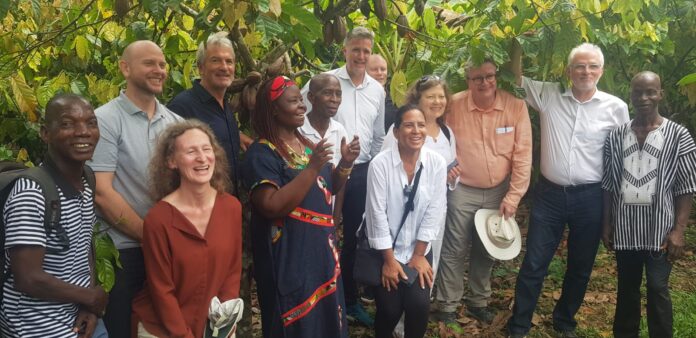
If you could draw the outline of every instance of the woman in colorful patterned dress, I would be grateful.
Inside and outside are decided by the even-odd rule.
[[[259,138],[247,151],[244,170],[245,180],[249,187],[252,210],[251,230],[254,271],[262,317],[263,337],[268,338],[348,337],[340,273],[339,255],[332,213],[332,196],[345,182],[360,149],[357,137],[350,142],[343,140],[341,146],[342,159],[336,167],[330,164],[332,146],[323,140],[314,145],[299,133],[298,128],[303,125],[306,109],[299,89],[292,80],[280,76],[263,83],[257,95],[257,106],[251,122]]]

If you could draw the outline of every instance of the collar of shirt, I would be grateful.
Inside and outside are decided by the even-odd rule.
[[[597,101],[601,101],[607,98],[608,94],[605,93],[596,88],[596,89],[592,97],[588,100],[584,102],[579,101],[574,95],[572,91],[572,88],[567,88],[561,95],[564,97],[570,97],[570,99],[575,101],[576,103],[580,104],[584,104],[590,102]]]
[[[125,94],[125,90],[121,90],[117,103],[121,106],[122,110],[126,112],[131,115],[134,115],[138,113],[146,113],[134,104]],[[163,113],[165,109],[161,104],[157,98],[155,98],[155,104],[156,110],[152,120],[161,118]]]
[[[299,128],[301,132],[306,135],[310,135],[314,136],[318,139],[325,138],[332,133],[338,131],[337,126],[334,121],[330,119],[329,125],[323,138],[318,131],[312,126],[307,116],[305,116],[304,125]]]
[[[493,106],[487,109],[483,109],[478,107],[475,103],[473,99],[473,92],[469,91],[468,99],[468,103],[471,108],[470,110],[473,111],[479,111],[483,113],[488,113],[493,111],[494,110],[503,111],[504,109],[504,105],[500,96],[499,89],[496,89],[496,98],[495,98]]]
[[[398,144],[390,153],[392,160],[392,164],[394,168],[398,171],[403,171],[405,174],[405,169],[403,169],[402,160],[399,153],[398,148]],[[415,168],[414,175],[413,179],[415,180],[415,174],[420,166],[422,162],[423,155],[426,150],[423,147],[419,152],[418,158],[416,162]],[[414,182],[409,182],[410,185]]]
[[[345,64],[343,67],[339,68],[335,75],[340,78],[348,81],[355,89],[359,90],[367,87],[371,85],[375,85],[373,84],[378,82],[373,78],[366,72],[362,82],[360,85],[356,86],[353,82],[348,73]]]
[[[205,103],[212,100],[214,102],[219,105],[217,101],[200,83],[201,79],[196,79],[193,83],[192,90],[193,94],[203,103]]]

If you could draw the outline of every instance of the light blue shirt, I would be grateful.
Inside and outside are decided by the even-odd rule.
[[[183,119],[168,109],[157,101],[155,114],[150,121],[147,114],[137,107],[122,91],[120,95],[102,106],[95,110],[99,125],[100,133],[100,138],[95,150],[92,160],[87,163],[96,172],[114,172],[113,187],[140,217],[144,218],[154,201],[150,198],[148,166],[156,145],[157,137],[169,125]],[[112,226],[107,230],[117,249],[140,247],[140,242],[127,236]],[[102,217],[98,217],[103,227],[110,224]]]

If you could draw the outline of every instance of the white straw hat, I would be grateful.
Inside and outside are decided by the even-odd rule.
[[[489,209],[479,209],[475,215],[475,224],[476,230],[484,246],[489,254],[494,258],[501,260],[509,260],[514,258],[521,252],[521,235],[518,226],[513,216],[505,220],[499,213],[499,210]]]

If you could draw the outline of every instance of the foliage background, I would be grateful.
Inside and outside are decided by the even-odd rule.
[[[687,126],[693,133],[696,129],[696,0],[322,0],[0,0],[0,159],[36,163],[46,151],[38,137],[38,129],[46,102],[57,92],[73,92],[87,97],[96,107],[115,97],[125,84],[116,64],[125,46],[138,39],[150,39],[161,46],[169,65],[169,75],[161,101],[166,102],[177,93],[189,87],[196,76],[195,50],[211,33],[222,30],[230,32],[237,55],[237,79],[230,89],[233,104],[238,107],[240,121],[246,130],[250,109],[241,94],[255,90],[251,72],[259,72],[264,78],[280,72],[304,82],[313,74],[342,65],[342,31],[358,25],[366,26],[376,32],[375,52],[387,58],[390,72],[390,91],[395,101],[400,103],[409,85],[424,74],[436,74],[446,79],[454,92],[465,89],[463,66],[469,58],[478,62],[489,56],[502,65],[508,60],[508,49],[514,38],[524,49],[524,73],[533,78],[567,83],[563,73],[567,55],[571,48],[585,40],[600,45],[605,52],[605,73],[598,87],[628,101],[629,80],[638,71],[651,69],[662,76],[666,97],[661,106],[662,114]],[[501,306],[509,305],[510,277],[514,275],[517,264],[498,266],[503,293],[499,295]],[[507,89],[513,89],[511,74],[502,71],[499,82]],[[102,263],[113,267],[108,254]],[[251,332],[238,332],[240,337],[249,337]],[[692,266],[695,258],[691,254],[688,261]],[[431,331],[449,331],[440,327]]]
[[[685,124],[693,131],[696,127],[693,111],[696,95],[696,1],[680,0],[453,0],[449,1],[315,0],[265,0],[253,1],[231,0],[2,0],[0,4],[0,79],[0,159],[36,160],[44,153],[36,132],[47,100],[57,92],[68,91],[87,96],[96,107],[116,96],[124,81],[116,66],[119,56],[126,44],[139,39],[150,39],[162,46],[169,65],[169,78],[161,100],[165,102],[178,92],[189,87],[196,76],[195,47],[213,31],[228,30],[237,48],[237,80],[230,92],[241,93],[248,72],[258,71],[267,76],[270,66],[278,57],[283,61],[281,71],[302,81],[316,73],[342,64],[341,44],[325,40],[324,27],[341,20],[349,29],[357,25],[367,26],[376,32],[376,52],[383,54],[389,62],[392,95],[399,101],[410,83],[424,74],[434,73],[446,78],[455,91],[464,89],[463,64],[470,58],[480,62],[487,55],[501,64],[508,60],[507,52],[511,39],[518,39],[525,52],[525,74],[538,79],[565,81],[562,75],[567,52],[583,40],[599,44],[605,52],[606,68],[599,87],[626,100],[630,77],[638,71],[649,69],[662,75],[667,97],[662,108],[663,114]],[[239,105],[243,124],[249,116],[237,95],[233,101]],[[375,15],[375,2],[387,8],[382,20]],[[408,26],[406,32],[397,35],[397,21]],[[510,74],[502,72],[502,82],[510,89]]]

